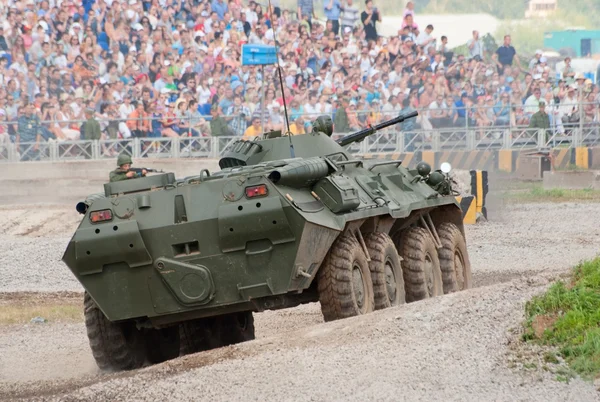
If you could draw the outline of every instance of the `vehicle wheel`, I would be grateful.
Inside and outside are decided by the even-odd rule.
[[[318,289],[322,312],[325,322],[369,313],[374,310],[374,295],[371,275],[366,257],[360,245],[353,237],[343,235],[338,238],[329,251],[318,273]]]
[[[207,327],[210,323],[208,319],[196,319],[179,324],[180,348],[180,356],[195,353],[211,349],[211,344],[209,341],[211,334],[209,328]]]
[[[429,232],[423,228],[419,227],[411,227],[401,233],[396,243],[401,256],[403,260],[402,266],[406,292],[406,302],[412,302],[432,297],[438,296],[443,294],[443,286],[440,265],[437,250]]]
[[[441,243],[443,247],[439,251],[439,258],[442,275],[444,292],[445,294],[463,290],[472,287],[472,277],[469,257],[467,251],[465,238],[459,228],[454,223],[445,222],[437,228]]]
[[[146,352],[143,334],[138,330],[133,322],[119,323],[114,323],[108,320],[96,304],[89,294],[85,291],[84,302],[84,314],[88,338],[93,355],[99,368],[105,370],[129,370],[139,368],[144,364],[146,357]]]
[[[144,333],[146,344],[148,360],[152,363],[161,363],[168,360],[176,358],[180,355],[180,343],[179,326],[172,326],[167,328],[155,329],[147,329]]]
[[[405,289],[403,276],[400,259],[395,245],[391,238],[385,233],[379,232],[375,232],[365,236],[365,241],[371,261],[369,263],[374,293],[374,301],[376,310],[398,305],[405,303]]]
[[[220,346],[226,346],[248,341],[255,339],[255,333],[254,320],[252,312],[240,312],[217,317],[216,317],[218,329],[218,333]]]

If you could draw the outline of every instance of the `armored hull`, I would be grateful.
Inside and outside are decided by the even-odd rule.
[[[252,312],[291,307],[303,303],[320,301],[326,321],[347,317],[470,287],[470,269],[460,209],[453,195],[440,193],[440,182],[433,173],[405,169],[400,161],[370,162],[355,159],[325,131],[296,136],[290,148],[290,138],[273,133],[260,140],[235,142],[219,163],[223,170],[177,180],[171,173],[106,184],[104,194],[95,195],[77,208],[85,215],[62,258],[86,290],[86,322],[94,355],[101,368],[133,369],[147,361],[156,362],[181,355],[250,339],[254,336]],[[103,342],[97,328],[110,326],[113,336],[119,336],[128,358],[110,358],[117,353]]]

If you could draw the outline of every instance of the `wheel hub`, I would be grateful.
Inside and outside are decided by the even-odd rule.
[[[391,262],[388,260],[386,260],[384,269],[385,271],[386,288],[390,302],[394,303],[396,299],[396,295],[397,289],[396,284],[396,280]]]
[[[365,291],[364,284],[361,267],[357,265],[354,265],[352,274],[353,290],[358,307],[362,310],[364,305]]]
[[[433,296],[434,290],[434,284],[433,265],[433,261],[430,255],[426,253],[424,264],[424,268],[425,278],[427,289],[428,294],[430,297]]]

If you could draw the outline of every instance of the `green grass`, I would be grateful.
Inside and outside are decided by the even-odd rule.
[[[600,373],[600,257],[591,261],[585,262],[575,267],[572,279],[569,283],[560,282],[554,283],[545,294],[535,297],[527,303],[525,309],[526,318],[523,340],[529,342],[536,342],[558,348],[558,353],[568,364],[570,369],[587,379],[597,378]],[[552,363],[558,360],[555,355],[547,353],[544,357],[545,362]],[[568,380],[568,375],[564,372],[562,380]]]
[[[545,189],[539,185],[534,185],[534,186],[518,189],[521,191],[505,191],[503,194],[503,199],[510,203],[548,202],[584,201],[600,201],[600,191],[592,189],[578,189],[574,190],[568,189]]]

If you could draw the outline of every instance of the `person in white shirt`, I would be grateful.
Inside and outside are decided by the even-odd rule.
[[[423,47],[424,53],[428,54],[428,49],[432,46],[435,50],[436,38],[431,35],[434,29],[433,25],[429,24],[423,32],[420,32],[416,39],[416,44]]]

